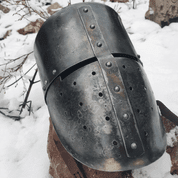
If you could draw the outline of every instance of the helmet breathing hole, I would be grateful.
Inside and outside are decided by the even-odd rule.
[[[61,91],[60,96],[63,96],[63,93]]]
[[[137,109],[137,112],[140,113],[141,113],[140,109]]]
[[[153,111],[153,107],[151,107],[152,112]]]
[[[108,117],[109,116],[105,117],[106,121],[109,121],[111,119]]]
[[[96,72],[94,71],[93,70],[92,75],[96,75]]]
[[[83,103],[81,102],[80,101],[79,106],[83,106]]]
[[[117,141],[113,141],[113,145],[117,145],[118,144]]]
[[[125,65],[122,66],[125,70],[126,66]]]
[[[101,92],[99,92],[99,96],[102,97],[103,95],[103,93]]]
[[[133,88],[132,87],[129,88],[132,92]]]
[[[88,127],[84,125],[83,128],[84,129],[86,130],[87,128]]]
[[[148,136],[148,132],[144,131],[144,135],[147,136]]]
[[[78,84],[74,81],[73,84],[74,85]]]

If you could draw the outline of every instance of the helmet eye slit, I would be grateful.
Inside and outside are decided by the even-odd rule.
[[[61,82],[63,80],[68,76],[79,69],[87,65],[96,61],[97,61],[97,58],[95,57],[88,59],[74,65],[70,67],[64,71],[60,74]],[[97,73],[93,71],[92,74],[93,75],[94,75]]]

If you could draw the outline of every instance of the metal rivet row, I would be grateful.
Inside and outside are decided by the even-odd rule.
[[[137,144],[136,143],[132,143],[131,146],[132,149],[136,149],[137,148]]]

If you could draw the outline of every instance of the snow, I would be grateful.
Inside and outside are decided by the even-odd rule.
[[[167,178],[167,176],[170,176],[169,172],[170,170],[171,165],[171,161],[170,157],[168,153],[165,153],[162,157],[155,162],[151,164],[140,169],[134,170],[133,172],[133,176],[137,178]]]
[[[178,23],[173,23],[169,26],[162,28],[159,25],[144,18],[146,12],[149,6],[148,0],[137,0],[137,9],[132,9],[132,2],[126,3],[117,3],[105,2],[108,5],[115,9],[119,14],[133,44],[142,61],[156,98],[164,102],[174,113],[178,114],[177,108],[178,104],[177,97],[178,99],[178,72],[177,68],[178,64],[178,44],[176,39],[178,39]],[[26,107],[21,116],[24,118],[17,122],[11,118],[6,117],[0,114],[0,178],[49,178],[48,169],[49,171],[49,161],[47,153],[47,141],[49,122],[49,113],[44,101],[43,92],[40,83],[34,84],[30,93],[29,98],[32,102],[32,107],[33,111],[30,115]],[[26,19],[19,20],[20,15],[14,13],[21,8],[9,6],[12,10],[6,14],[0,13],[0,38],[5,34],[7,30],[12,30],[10,36],[0,42],[0,76],[4,76],[4,63],[10,59],[14,59],[33,51],[33,46],[36,34],[21,35],[16,31],[29,23],[28,19],[35,21],[39,16],[35,14],[26,17]],[[29,81],[33,76],[36,66],[26,75],[24,74],[31,66],[35,64],[35,60],[32,53],[28,58],[23,67],[23,71],[13,73],[14,77],[7,82],[6,86],[12,83],[21,76],[24,76],[19,82],[6,89],[1,91],[0,96],[0,111],[4,111],[8,112],[17,113],[18,105],[24,101],[25,95],[29,85]],[[134,178],[178,178],[178,175],[170,175],[171,163],[170,155],[165,152],[162,157],[151,165],[133,171]],[[169,146],[173,146],[178,132],[178,126],[167,134],[167,141]],[[38,10],[45,7],[39,5],[41,4],[36,0],[30,1],[34,9]],[[64,0],[53,0],[52,3],[57,2],[63,7],[68,5],[68,1]],[[83,0],[71,0],[72,5]],[[98,0],[94,2],[105,3],[104,1]],[[35,81],[39,80],[38,73]],[[16,64],[12,62],[11,67]],[[25,13],[20,11],[19,14]]]

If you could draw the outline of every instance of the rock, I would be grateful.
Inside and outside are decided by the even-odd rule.
[[[4,12],[5,13],[7,13],[11,10],[9,8],[4,6],[0,4],[0,10]]]
[[[73,177],[70,172],[63,159],[60,152],[59,151],[56,143],[60,141],[56,133],[52,124],[51,119],[50,120],[50,124],[48,138],[47,150],[49,159],[50,161],[50,167],[49,171],[50,175],[54,178],[69,178]],[[108,172],[98,171],[90,168],[84,165],[83,165],[77,161],[76,161],[82,172],[84,172],[87,178],[133,178],[132,173],[131,171],[110,172]],[[66,152],[65,148],[63,152]],[[76,176],[77,178],[80,176]]]
[[[178,1],[176,0],[150,0],[149,3],[149,8],[145,15],[145,18],[153,21],[157,23],[162,27],[163,27],[170,24],[172,22],[178,22]]]
[[[54,14],[56,11],[56,9],[62,8],[62,6],[60,6],[57,2],[53,4],[48,7],[47,10],[50,15]]]
[[[42,19],[38,19],[34,22],[30,22],[27,26],[23,28],[18,30],[19,33],[24,35],[32,33],[37,33],[41,27],[44,22]]]

